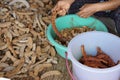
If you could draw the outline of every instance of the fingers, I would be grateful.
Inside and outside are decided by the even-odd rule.
[[[60,9],[62,10],[58,11],[58,14],[62,16],[66,14],[67,10],[65,9]]]
[[[50,11],[52,12],[56,11],[56,12],[60,10],[60,9],[57,5]]]
[[[77,14],[82,17],[85,18],[86,18],[93,15],[95,12],[96,14],[96,9],[94,4],[87,4],[83,5],[80,9],[80,10]]]
[[[76,14],[79,15],[81,17],[86,18],[92,15],[93,14],[88,13],[90,12],[86,13],[82,12],[81,11]]]
[[[76,14],[79,15],[81,17],[85,18],[89,17],[89,12],[87,12],[84,10],[86,6],[84,5],[79,9],[80,11]]]
[[[52,12],[56,11],[58,14],[62,16],[66,14],[67,10],[57,6],[55,6],[52,10]]]
[[[84,5],[78,10],[83,10],[85,7],[85,5]]]
[[[84,14],[80,12],[78,12],[77,15],[81,16],[79,17],[87,18],[86,14],[84,12]]]
[[[59,15],[63,15],[62,16],[66,14],[70,6],[71,5],[62,4],[58,4],[50,11],[52,12],[56,11]]]
[[[80,7],[80,11],[76,14],[79,15],[81,17],[86,18],[94,14],[93,13],[93,12],[85,10],[84,7],[84,5],[81,9]]]
[[[71,4],[67,1],[65,0],[62,0],[58,1],[58,2],[54,8],[53,8],[51,12],[55,11],[60,15],[65,15],[70,7]]]

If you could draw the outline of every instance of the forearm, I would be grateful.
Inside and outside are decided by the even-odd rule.
[[[97,11],[104,11],[109,10],[113,10],[119,7],[120,5],[120,0],[112,0],[108,1],[99,3],[96,4],[100,6],[99,7]]]
[[[70,5],[76,0],[57,0],[60,1],[65,1],[69,3],[70,3]]]

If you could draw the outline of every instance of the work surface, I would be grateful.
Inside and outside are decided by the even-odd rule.
[[[59,70],[62,74],[58,76],[52,76],[42,79],[43,80],[71,80],[71,79],[66,68],[65,63],[65,59],[58,55],[57,56],[58,60],[58,64],[57,65],[53,65],[53,67],[47,69],[46,71],[53,70]],[[25,78],[15,78],[11,80],[33,80],[33,78],[31,77],[27,77]],[[71,70],[71,62],[69,60],[69,66]]]
[[[53,7],[53,2],[50,0],[4,0],[0,1],[0,77],[5,77],[9,78],[13,80],[59,80],[70,80],[66,68],[64,59],[58,56],[54,48],[49,42],[46,37],[46,32],[45,34],[48,25],[51,23],[51,15],[49,14],[51,10]]]

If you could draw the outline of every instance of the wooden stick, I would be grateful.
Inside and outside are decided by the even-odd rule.
[[[53,29],[57,36],[61,39],[62,37],[61,33],[59,32],[56,26],[55,21],[57,14],[57,12],[55,11],[53,12],[52,13],[52,17],[51,21]]]
[[[84,48],[84,45],[81,45],[81,51],[84,58],[86,58],[87,57],[86,52]]]

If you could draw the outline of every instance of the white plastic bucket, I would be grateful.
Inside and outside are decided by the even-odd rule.
[[[68,57],[72,62],[72,68],[73,74],[76,79],[77,80],[119,80],[120,78],[120,64],[117,65],[113,67],[102,69],[93,68],[86,66],[82,64],[78,61],[82,55],[81,52],[81,45],[84,45],[85,47],[85,51],[86,49],[87,54],[96,55],[96,48],[99,47],[100,47],[102,51],[103,51],[107,54],[113,59],[116,64],[119,59],[120,61],[120,39],[119,37],[112,34],[106,32],[96,31],[92,31],[90,32],[86,32],[78,35],[72,39],[68,45],[68,51],[67,49]]]

